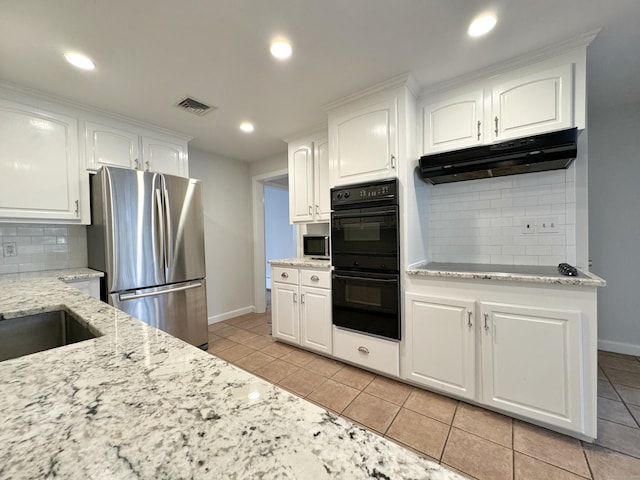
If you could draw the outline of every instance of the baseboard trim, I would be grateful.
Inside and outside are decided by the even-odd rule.
[[[598,340],[598,349],[600,350],[617,353],[638,356],[640,356],[640,345],[629,344],[627,343],[604,340]]]
[[[255,312],[255,306],[251,305],[243,308],[234,310],[208,317],[208,323],[209,325],[217,323],[231,318],[249,313]]]

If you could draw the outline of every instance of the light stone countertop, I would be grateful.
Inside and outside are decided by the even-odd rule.
[[[93,269],[80,267],[82,268],[59,269],[29,272],[5,274],[0,275],[0,281],[39,278],[53,278],[65,281],[84,280],[94,278],[100,278],[104,276],[104,273]]]
[[[431,262],[412,266],[406,270],[407,275],[416,276],[442,277],[451,278],[509,281],[593,287],[601,287],[606,285],[606,281],[596,275],[578,269],[578,276],[566,276],[559,273],[556,266],[495,265],[481,264],[449,263]]]
[[[340,479],[379,478],[406,479],[461,479],[459,475],[327,411],[123,313],[52,277],[23,280],[5,280],[0,287],[0,312],[6,319],[63,308],[103,335],[98,338],[10,360],[0,362],[0,478],[29,479],[58,477],[68,479],[166,479],[199,478],[232,479],[274,478],[285,479]]]
[[[293,258],[270,260],[268,261],[270,265],[275,266],[295,267],[310,268],[320,268],[329,269],[331,268],[331,264],[330,260],[317,260],[309,258],[301,258],[297,257]]]

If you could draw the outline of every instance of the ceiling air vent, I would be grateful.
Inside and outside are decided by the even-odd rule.
[[[216,107],[212,107],[190,97],[187,97],[177,103],[176,106],[186,111],[199,116],[203,116],[208,113],[216,109]]]

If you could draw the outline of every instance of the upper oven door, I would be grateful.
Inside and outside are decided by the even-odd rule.
[[[399,242],[398,233],[398,205],[350,209],[336,211],[331,214],[331,246],[333,265],[339,268],[348,268],[398,271],[398,246]]]

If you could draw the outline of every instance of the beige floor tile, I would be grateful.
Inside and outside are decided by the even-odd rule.
[[[344,416],[353,420],[363,425],[368,428],[380,433],[384,433],[387,429],[400,409],[398,405],[392,403],[372,395],[362,392],[350,404],[343,412]]]
[[[251,339],[259,335],[254,333],[247,330],[241,330],[238,332],[228,336],[228,339],[238,343],[246,343],[246,339],[247,340]]]
[[[242,315],[228,319],[221,323],[238,327],[245,322],[252,319],[254,314],[250,313]]]
[[[264,347],[260,350],[264,353],[279,358],[295,350],[295,348],[289,345],[279,342],[272,342],[271,344]]]
[[[600,353],[598,356],[598,365],[602,368],[613,368],[621,370],[625,370],[633,372],[640,373],[640,362],[635,359],[637,358],[630,356],[626,357],[614,356],[605,355]]]
[[[240,344],[236,344],[229,348],[216,353],[215,354],[221,358],[229,362],[236,362],[242,358],[247,356],[256,351],[256,350],[245,345]]]
[[[452,427],[447,441],[442,459],[442,463],[453,467],[480,480],[500,480],[513,478],[512,450],[459,429]]]
[[[366,392],[373,395],[396,404],[402,406],[413,389],[414,388],[404,383],[400,382],[382,376],[378,376],[363,390]]]
[[[298,366],[303,367],[307,365],[312,361],[318,357],[318,356],[312,353],[302,350],[293,348],[293,350],[281,357],[281,359],[288,362]]]
[[[356,367],[346,366],[333,375],[332,379],[349,386],[357,389],[362,390],[374,379],[376,375],[372,373]]]
[[[598,380],[597,393],[598,396],[615,400],[620,400],[620,398],[611,384],[608,380]]]
[[[303,369],[299,369],[279,382],[279,385],[295,393],[300,396],[305,397],[318,387],[322,383],[327,379],[325,377]]]
[[[404,404],[404,407],[420,414],[430,417],[439,421],[451,425],[455,412],[459,402],[458,401],[444,396],[417,388],[414,388]]]
[[[217,335],[226,338],[244,331],[244,330],[236,327],[232,325],[225,325],[224,327],[214,332]]]
[[[460,402],[453,421],[453,426],[504,446],[512,450],[513,440],[512,434],[513,428],[513,420],[509,417],[481,408]]]
[[[230,325],[224,322],[217,322],[212,324],[208,325],[208,329],[209,333],[212,333],[217,334],[217,332],[228,327]]]
[[[272,329],[271,331],[272,326],[269,324],[265,324],[250,328],[249,331],[259,335],[264,335],[271,334]]]
[[[598,418],[625,425],[632,427],[637,428],[637,424],[625,405],[621,402],[605,398],[599,398],[597,404]]]
[[[285,378],[299,370],[301,368],[292,364],[277,359],[255,370],[253,373],[262,377],[269,381],[277,384]]]
[[[592,445],[585,445],[584,448],[593,476],[593,480],[634,480],[640,478],[640,460],[635,458]]]
[[[625,403],[640,406],[640,389],[623,385],[615,385],[615,389],[619,394],[621,398]]]
[[[583,454],[580,442],[574,438],[516,420],[513,427],[514,443],[514,450],[520,452],[581,476],[588,477],[590,473]]]
[[[274,340],[270,337],[259,335],[255,336],[247,339],[239,343],[243,344],[255,349],[259,350],[265,347],[274,343]]]
[[[267,325],[267,321],[265,317],[261,315],[256,317],[254,314],[254,316],[245,320],[240,323],[236,324],[237,328],[249,329],[260,326]]]
[[[259,351],[254,351],[254,352],[234,362],[234,364],[250,372],[254,372],[258,369],[267,365],[276,359]]]
[[[208,352],[216,354],[237,345],[237,343],[225,338],[221,337],[217,337],[217,339],[212,341],[210,337],[209,339]]]
[[[449,431],[450,426],[443,423],[412,411],[405,408],[401,408],[386,433],[387,436],[418,451],[436,459],[440,459]]]
[[[618,452],[638,458],[640,458],[640,429],[636,428],[632,428],[605,420],[599,418],[598,423],[598,437],[595,444],[609,448]]]
[[[557,480],[582,480],[585,478],[572,473],[523,454],[515,451],[514,458],[514,480],[538,480],[542,479]]]
[[[330,379],[328,379],[307,396],[306,398],[318,404],[335,412],[340,413],[356,398],[360,391],[353,388]]]
[[[336,373],[344,366],[341,362],[324,357],[319,356],[307,364],[306,364],[304,368],[324,376],[326,377],[330,377]]]
[[[609,379],[612,384],[617,384],[624,385],[636,388],[640,388],[640,373],[631,372],[626,370],[619,370],[621,369],[602,367],[605,373]]]
[[[630,412],[635,419],[636,423],[640,426],[640,407],[638,406],[632,405],[630,404],[626,406],[630,411]]]

